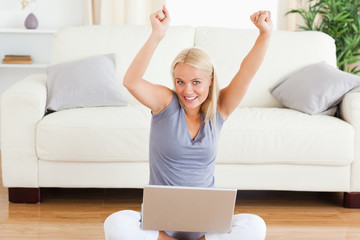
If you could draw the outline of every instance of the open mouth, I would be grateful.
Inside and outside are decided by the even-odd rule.
[[[184,97],[185,101],[190,102],[192,102],[198,98],[199,97],[195,96],[193,97]]]

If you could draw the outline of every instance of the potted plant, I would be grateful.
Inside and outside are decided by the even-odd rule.
[[[287,15],[293,13],[300,14],[304,21],[304,26],[300,26],[300,29],[305,30],[311,30],[324,32],[334,38],[336,46],[337,61],[338,69],[355,74],[360,74],[360,68],[359,64],[360,60],[360,0],[343,0],[339,1],[335,0],[307,0],[309,6],[305,8],[293,9],[285,14]]]

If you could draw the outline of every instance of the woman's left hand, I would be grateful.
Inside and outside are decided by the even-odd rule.
[[[273,23],[271,19],[271,12],[269,11],[259,11],[250,16],[251,21],[255,24],[254,25],[260,30],[260,34],[261,33],[267,34],[272,32],[273,28]]]

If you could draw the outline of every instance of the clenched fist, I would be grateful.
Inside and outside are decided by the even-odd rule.
[[[154,13],[150,16],[150,18],[152,29],[152,33],[161,39],[163,38],[170,24],[170,18],[169,13],[165,6],[163,6],[163,9]]]
[[[264,34],[270,33],[273,29],[273,24],[271,18],[271,12],[269,11],[258,11],[250,16],[251,21],[253,22],[256,27],[260,30],[260,33],[266,33]]]

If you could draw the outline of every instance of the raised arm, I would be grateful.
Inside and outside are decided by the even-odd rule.
[[[222,117],[225,119],[231,114],[240,103],[244,96],[252,79],[256,73],[260,66],[263,60],[268,47],[273,26],[271,18],[270,12],[266,11],[260,11],[252,14],[250,18],[254,25],[261,31],[253,47],[248,54],[243,60],[239,69],[237,73],[232,80],[229,85],[220,91],[218,106],[219,111]]]
[[[154,114],[155,114],[163,110],[170,102],[172,98],[172,91],[164,86],[153,84],[143,79],[143,77],[148,67],[154,53],[158,45],[165,35],[170,23],[170,17],[168,12],[164,5],[163,9],[155,13],[150,16],[152,31],[150,36],[133,60],[124,77],[123,84],[135,98],[143,104],[151,109]]]

